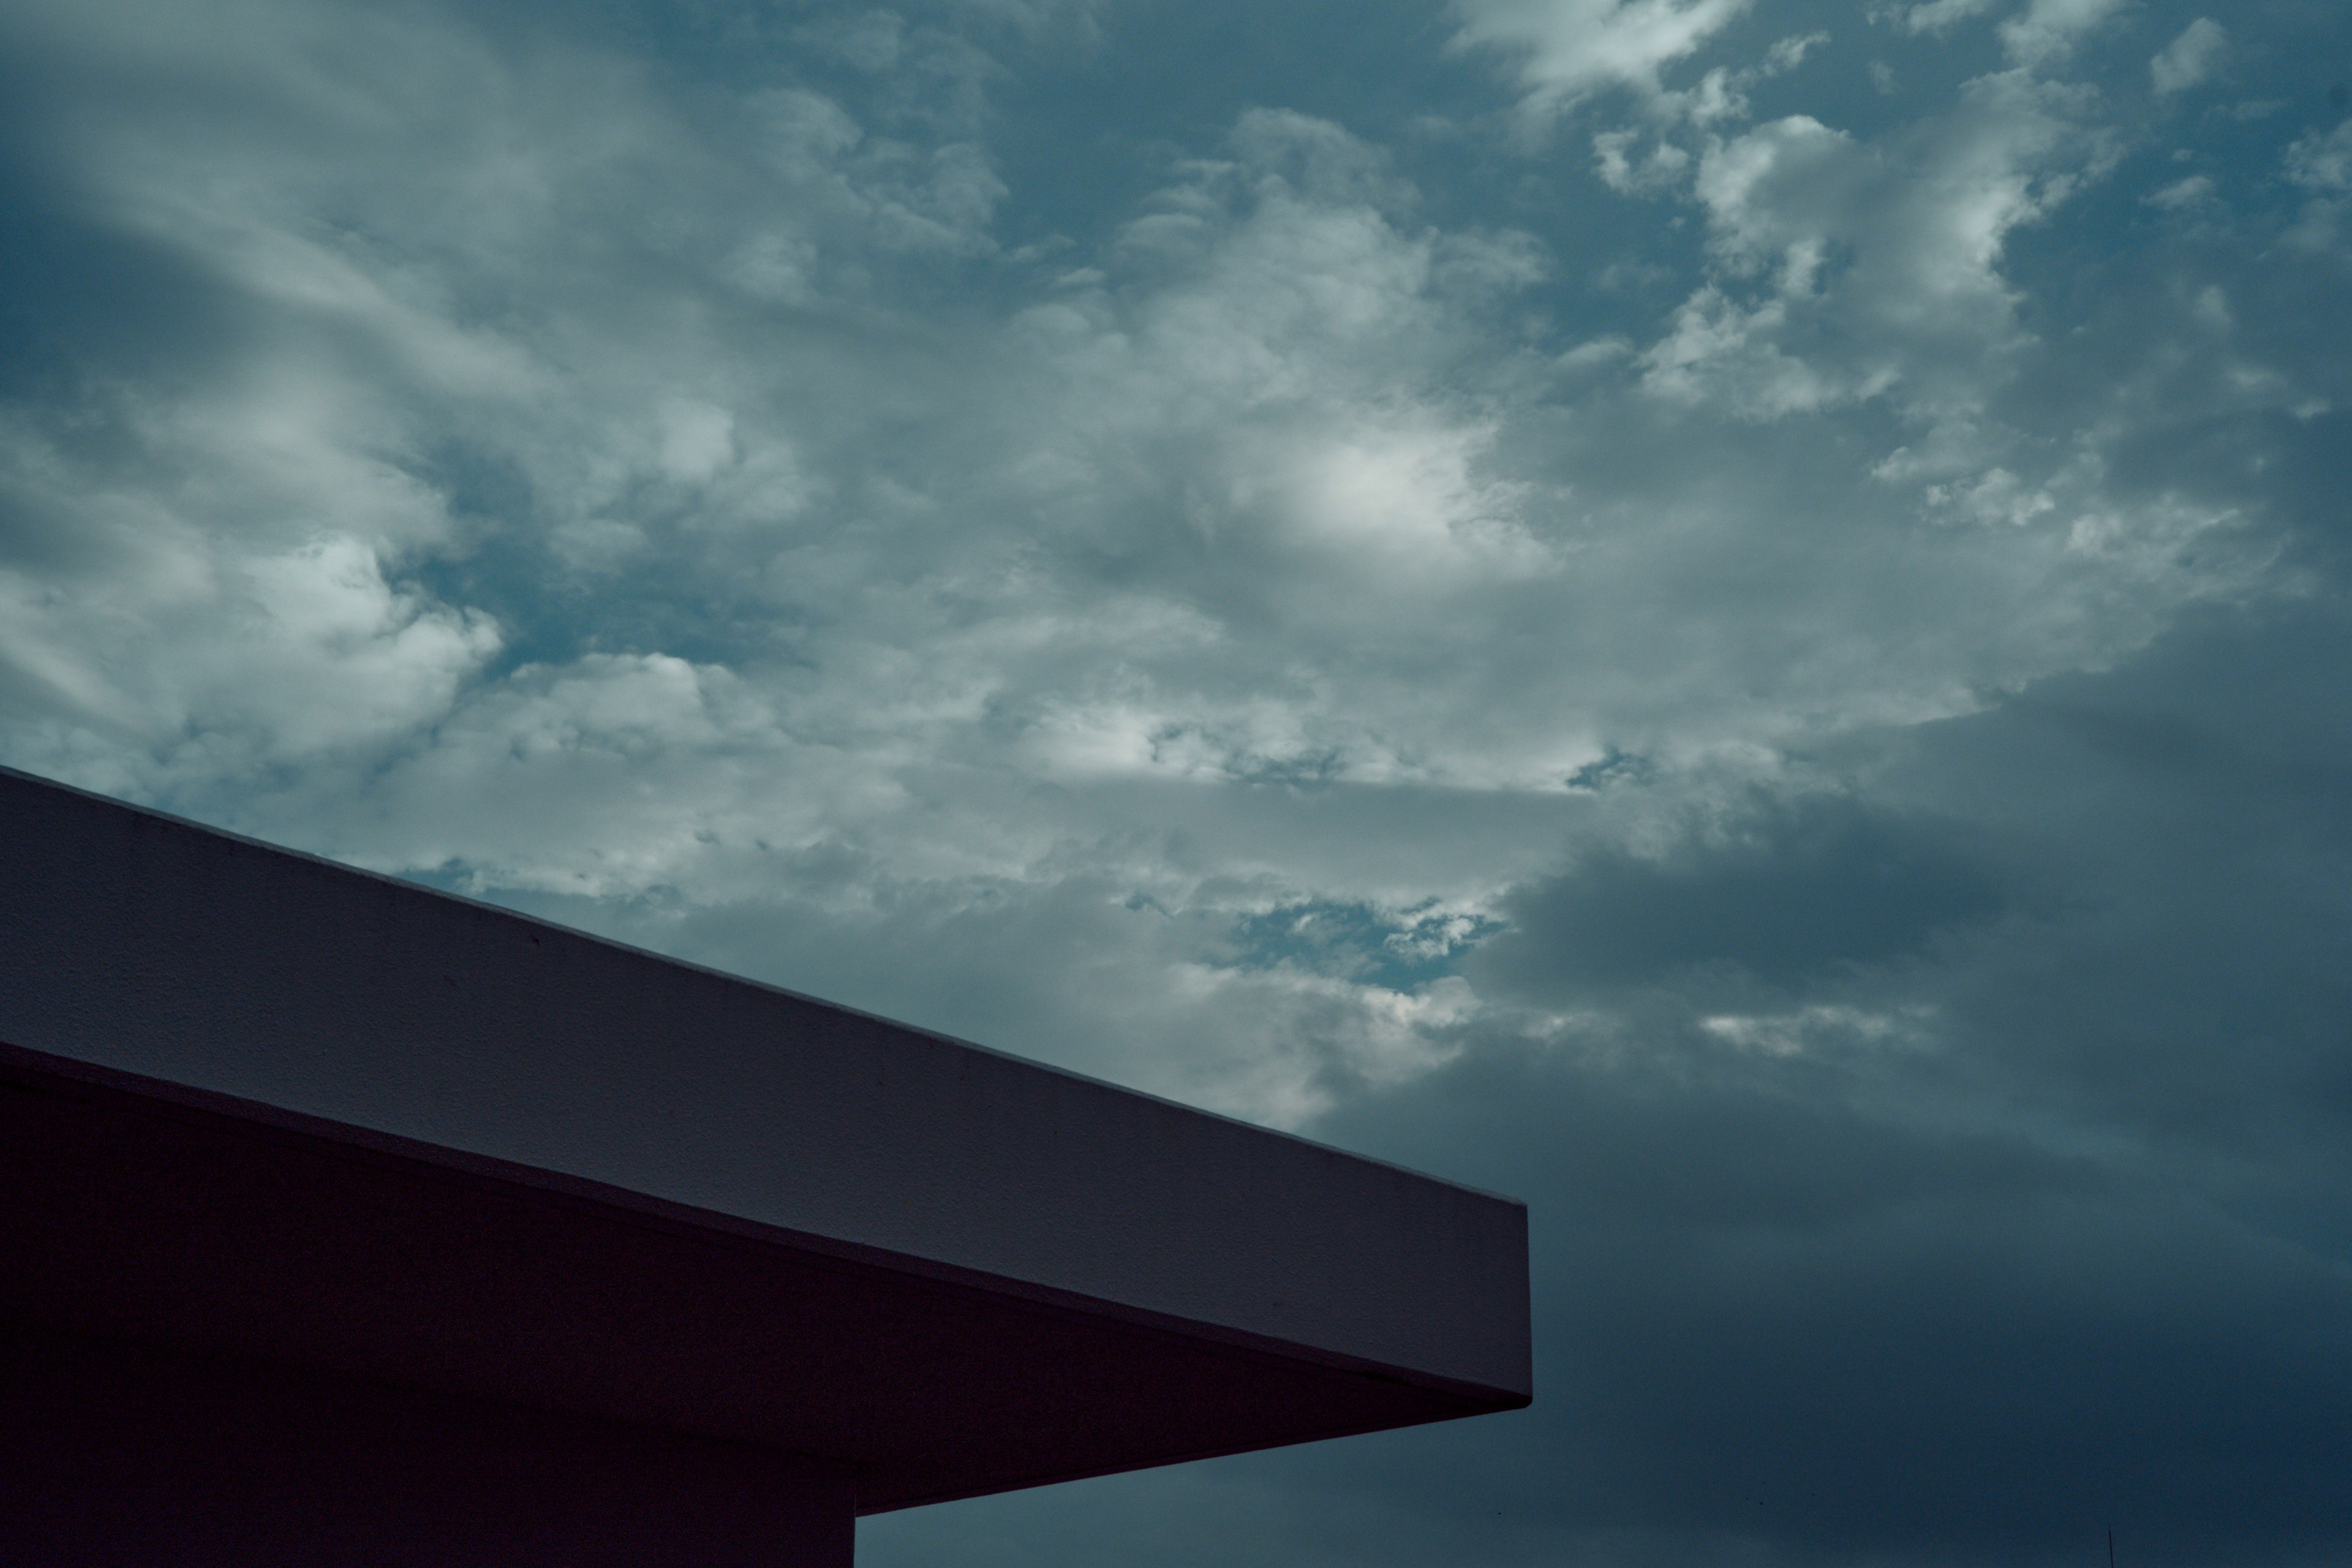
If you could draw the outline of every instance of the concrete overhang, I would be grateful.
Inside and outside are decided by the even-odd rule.
[[[862,1513],[1217,1454],[1524,1406],[1531,1396],[1525,1208],[1515,1202],[479,904],[0,770],[0,1314],[49,1331],[722,1443],[839,1467]]]

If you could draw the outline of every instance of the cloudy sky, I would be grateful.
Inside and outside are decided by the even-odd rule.
[[[2332,0],[9,0],[0,28],[0,763],[619,937],[1528,1198],[1535,1247],[1538,1403],[1526,1413],[867,1520],[866,1568],[2035,1564],[2120,1563],[2352,1563],[2352,18]]]

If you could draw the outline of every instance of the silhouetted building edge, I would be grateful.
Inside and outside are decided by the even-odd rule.
[[[0,1308],[43,1355],[182,1352],[214,1370],[190,1386],[317,1376],[451,1402],[419,1430],[492,1408],[590,1424],[607,1459],[632,1442],[719,1444],[748,1475],[789,1460],[797,1482],[869,1511],[1090,1474],[1523,1405],[1529,1396],[1525,1208],[1491,1195],[522,917],[0,770],[0,1036],[9,1158],[3,1247],[16,1259]]]

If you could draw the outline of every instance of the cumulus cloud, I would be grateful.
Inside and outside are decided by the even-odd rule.
[[[2228,47],[2227,31],[2210,17],[2200,17],[2191,22],[2165,49],[2150,59],[2149,68],[2152,84],[2158,96],[2167,96],[2188,90],[2211,79]]]
[[[1549,115],[1592,93],[1614,87],[1654,98],[1661,92],[1661,71],[1695,53],[1748,8],[1748,0],[1457,0],[1465,22],[1453,46],[1459,48],[1495,48],[1518,57],[1517,68],[1527,93],[1522,105],[1531,115]]]
[[[2352,192],[2352,121],[2347,121],[2325,134],[2315,132],[2296,141],[2286,150],[2285,173],[2293,183],[2307,190],[2326,195]]]
[[[2089,101],[2072,90],[2011,72],[1967,83],[1952,111],[1891,142],[1869,142],[1808,115],[1794,115],[1708,141],[1692,174],[1692,190],[1706,215],[1716,274],[1676,310],[1670,331],[1640,357],[1646,388],[1664,400],[1764,421],[1885,397],[1927,425],[1943,422],[1998,394],[2005,357],[2024,342],[2002,257],[2012,230],[2042,220],[2113,163],[2113,147],[2084,117]]]
[[[1924,4],[1914,5],[1902,13],[1905,25],[1911,33],[1940,33],[1961,22],[1994,10],[1996,0],[1927,0]]]
[[[2191,175],[2160,188],[2145,198],[2149,204],[2167,210],[2179,211],[2196,207],[2213,199],[2215,189],[2213,179],[2205,175]]]
[[[1710,0],[1462,5],[1444,26],[1373,7],[1343,37],[1296,9],[963,5],[367,10],[320,0],[16,5],[0,22],[14,140],[0,170],[0,760],[1534,1197],[1543,1402],[1526,1416],[876,1524],[871,1561],[918,1561],[933,1529],[971,1561],[1138,1561],[2061,1562],[2080,1542],[2048,1476],[2215,1562],[2340,1554],[2341,1192],[2339,665],[2352,330],[2340,305],[2352,132],[2298,108],[2195,121],[2179,108],[2226,64],[2253,104],[2310,105],[2314,32],[2083,3],[1759,10]]]
[[[2029,66],[2047,66],[2066,58],[2082,39],[2123,8],[2124,0],[2032,0],[2023,13],[2003,23],[1999,30],[2005,48],[2012,58]]]

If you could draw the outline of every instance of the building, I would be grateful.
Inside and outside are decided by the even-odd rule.
[[[49,1564],[847,1564],[858,1514],[1219,1454],[1518,1407],[1531,1397],[1525,1209],[1514,1202],[532,920],[0,770],[0,1562]]]

